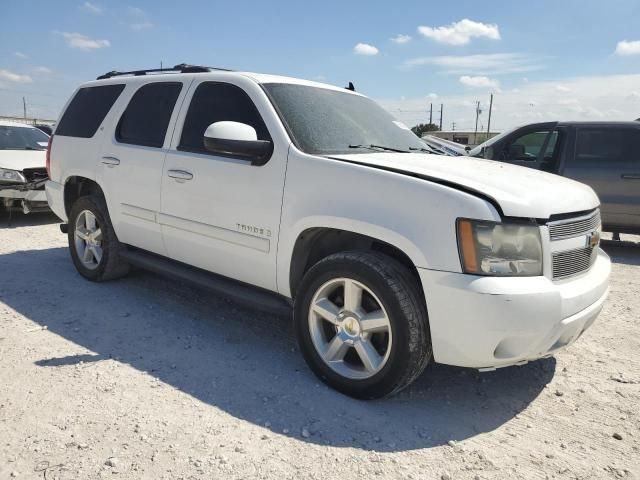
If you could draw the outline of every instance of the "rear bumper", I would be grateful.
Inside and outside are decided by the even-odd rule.
[[[67,222],[67,217],[64,202],[64,185],[54,181],[50,180],[45,184],[46,198],[50,207],[53,211],[63,222]]]
[[[490,369],[522,363],[550,355],[572,343],[592,324],[601,310],[608,293],[608,284],[611,267],[609,257],[600,249],[596,261],[589,271],[577,277],[556,283],[545,277],[500,278],[496,277],[482,277],[456,273],[419,269],[427,303],[434,356],[435,360],[440,363],[483,369]]]

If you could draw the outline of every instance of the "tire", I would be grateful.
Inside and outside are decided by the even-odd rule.
[[[432,355],[431,341],[426,306],[416,278],[406,267],[388,256],[375,252],[355,252],[333,254],[316,263],[304,276],[294,303],[294,322],[300,348],[309,367],[327,385],[349,396],[360,399],[372,399],[393,395],[407,386],[419,376],[427,365]],[[365,293],[358,294],[358,289]]]
[[[115,279],[126,275],[129,271],[129,265],[121,259],[120,253],[124,248],[119,242],[112,226],[105,201],[101,196],[93,195],[80,197],[73,205],[69,216],[68,231],[69,248],[72,260],[78,272],[88,280],[99,282]],[[82,228],[82,224],[86,224],[85,220],[91,216],[95,218],[95,223],[101,234],[91,240],[91,247],[82,247],[83,242],[79,235],[85,235],[90,230]],[[84,250],[93,250],[93,252],[87,252],[87,257],[83,257]],[[102,254],[93,253],[98,251]]]

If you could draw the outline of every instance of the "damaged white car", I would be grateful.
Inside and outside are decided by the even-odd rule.
[[[27,214],[34,211],[49,210],[44,187],[47,178],[46,167],[46,152],[49,136],[38,129],[24,124],[5,122],[0,122],[0,206],[10,211],[18,209]]]

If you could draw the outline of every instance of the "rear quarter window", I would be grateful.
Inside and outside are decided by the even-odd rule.
[[[62,117],[55,131],[56,135],[73,137],[90,138],[94,136],[97,130],[126,85],[123,84],[109,85],[80,88],[70,103]]]

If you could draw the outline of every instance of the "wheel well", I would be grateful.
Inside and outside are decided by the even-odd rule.
[[[311,228],[301,233],[296,241],[293,251],[290,273],[290,283],[291,293],[294,298],[297,288],[305,273],[316,263],[323,258],[335,253],[352,250],[367,250],[380,252],[396,260],[408,268],[418,278],[418,273],[414,264],[406,254],[397,248],[387,243],[365,235],[337,229],[325,228]]]
[[[75,176],[70,178],[65,182],[64,195],[64,201],[66,214],[69,215],[72,207],[76,200],[81,197],[96,194],[104,197],[101,187],[94,181],[84,177]]]

